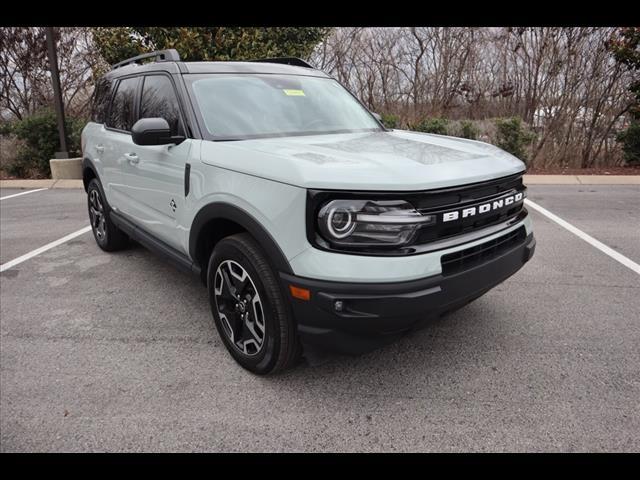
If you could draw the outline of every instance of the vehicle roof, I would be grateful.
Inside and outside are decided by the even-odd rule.
[[[246,62],[238,61],[216,62],[188,62],[160,61],[141,64],[132,64],[113,69],[106,74],[105,77],[112,78],[134,74],[146,73],[159,71],[177,74],[233,73],[246,74],[277,74],[300,75],[319,77],[330,78],[326,73],[316,69],[302,67],[276,63],[262,62]]]

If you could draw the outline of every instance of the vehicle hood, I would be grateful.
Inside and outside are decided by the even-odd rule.
[[[525,165],[514,156],[490,144],[453,137],[397,130],[393,131],[270,138],[225,142],[202,142],[202,162],[305,188],[352,190],[389,190],[406,191],[438,188],[468,184],[502,177],[524,171]]]

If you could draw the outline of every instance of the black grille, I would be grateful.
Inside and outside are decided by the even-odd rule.
[[[437,220],[436,225],[421,229],[414,244],[425,244],[430,242],[464,234],[506,221],[517,216],[522,210],[525,203],[521,200],[503,208],[492,210],[484,214],[477,214],[449,222],[443,222],[442,213],[449,211],[461,211],[466,208],[485,204],[504,197],[505,195],[521,193],[526,196],[526,189],[522,182],[522,175],[469,187],[456,189],[458,191],[432,196],[428,194],[414,203],[423,214],[434,214]],[[426,198],[430,202],[425,202]]]
[[[524,189],[522,178],[522,173],[498,179],[479,183],[423,192],[415,193],[403,196],[421,211],[427,211],[435,209],[439,209],[450,206],[458,207],[457,206],[475,202],[500,195],[513,190],[520,190]]]
[[[498,256],[516,246],[524,242],[526,235],[525,227],[522,227],[500,237],[473,247],[469,248],[453,253],[441,256],[442,272],[444,276],[454,274],[471,268],[479,264],[484,263]]]

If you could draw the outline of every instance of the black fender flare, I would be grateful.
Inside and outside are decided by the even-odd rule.
[[[233,221],[242,227],[253,236],[264,250],[272,264],[279,271],[285,273],[294,274],[287,259],[280,247],[268,231],[251,215],[239,207],[223,202],[215,202],[204,206],[198,212],[194,218],[190,231],[189,238],[189,253],[191,258],[196,262],[198,238],[205,225],[212,220],[219,219]],[[206,265],[200,267],[206,269]]]
[[[85,190],[86,192],[87,190],[87,186],[84,182],[84,173],[86,169],[90,169],[93,173],[95,177],[96,178],[101,182],[98,172],[93,163],[89,158],[85,157],[84,157],[82,162],[83,182]]]

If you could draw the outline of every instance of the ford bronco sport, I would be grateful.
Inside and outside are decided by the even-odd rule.
[[[467,304],[515,273],[533,256],[535,245],[531,223],[524,205],[523,162],[490,144],[458,138],[388,129],[337,81],[299,59],[268,59],[250,62],[182,62],[174,49],[138,56],[115,65],[96,85],[92,120],[82,131],[84,183],[88,196],[89,215],[97,245],[108,252],[123,248],[130,237],[166,257],[177,266],[201,276],[208,289],[213,319],[226,348],[242,367],[259,374],[272,373],[293,365],[302,353],[312,360],[328,350],[351,354],[365,353],[437,317]]]

